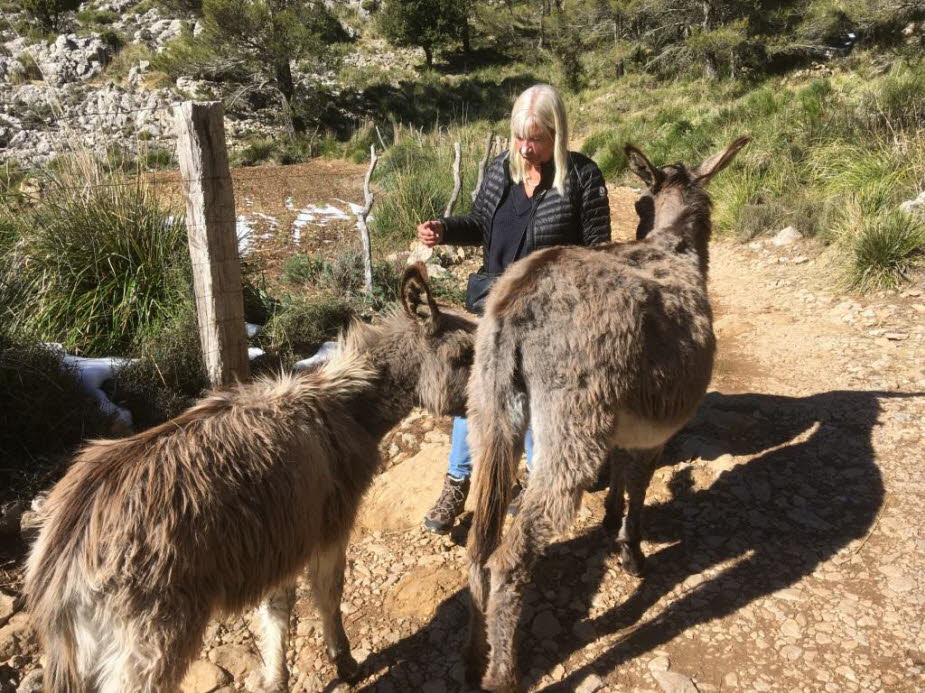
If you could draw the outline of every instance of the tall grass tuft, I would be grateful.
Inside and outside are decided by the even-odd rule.
[[[153,190],[141,180],[118,172],[106,175],[98,161],[86,156],[76,156],[65,161],[56,172],[48,173],[41,202],[13,219],[19,236],[14,253],[10,253],[0,269],[6,285],[17,285],[17,295],[8,297],[4,317],[16,327],[47,341],[62,342],[72,352],[95,355],[125,354],[166,315],[171,313],[189,290],[189,260],[182,217],[163,207]]]
[[[925,262],[925,221],[921,217],[896,210],[891,210],[871,216],[863,214],[859,220],[860,228],[844,234],[848,250],[847,281],[852,288],[862,291],[892,289],[908,279],[912,270]],[[856,204],[855,212],[861,208]]]

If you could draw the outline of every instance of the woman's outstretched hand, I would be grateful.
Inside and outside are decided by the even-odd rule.
[[[443,223],[438,220],[432,220],[421,223],[417,228],[418,239],[427,247],[432,247],[442,242],[444,231]]]

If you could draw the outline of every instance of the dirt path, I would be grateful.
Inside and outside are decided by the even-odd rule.
[[[650,574],[642,582],[623,574],[598,530],[604,493],[589,495],[574,531],[542,559],[521,620],[521,664],[530,690],[921,691],[925,649],[925,543],[919,531],[923,517],[922,446],[925,429],[925,290],[855,300],[826,292],[816,248],[803,243],[780,249],[766,242],[748,247],[720,242],[713,246],[711,284],[720,350],[714,383],[698,417],[674,442],[651,487],[645,519]],[[357,631],[368,658],[368,690],[462,690],[459,655],[465,624],[463,531],[449,539],[431,538],[416,528],[425,508],[437,494],[448,446],[438,438],[415,458],[397,465],[379,480],[365,510],[357,543],[353,548]]]
[[[860,299],[830,293],[818,248],[805,241],[779,249],[768,242],[746,246],[721,241],[713,243],[710,282],[720,348],[715,377],[699,415],[673,442],[651,486],[644,518],[648,576],[641,581],[623,573],[599,530],[604,493],[588,494],[575,527],[539,561],[520,625],[520,663],[529,691],[921,691],[925,666],[925,544],[921,531],[925,513],[925,287]],[[385,441],[391,464],[367,498],[351,549],[344,607],[347,629],[365,676],[356,691],[465,691],[460,653],[466,629],[465,523],[446,538],[426,534],[418,524],[439,490],[448,451],[447,424],[417,412]],[[324,658],[317,617],[305,591],[298,604],[291,658],[293,691],[332,690],[333,671]],[[228,673],[212,679],[238,689],[259,664],[246,617],[212,627],[202,656]],[[632,234],[632,192],[620,190],[614,204],[621,235]],[[22,668],[31,668],[35,659],[19,657]],[[216,690],[205,684],[188,690]]]

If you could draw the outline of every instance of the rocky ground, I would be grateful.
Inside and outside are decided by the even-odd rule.
[[[112,24],[83,26],[70,14],[62,19],[61,33],[47,41],[34,39],[17,29],[27,15],[7,8],[0,20],[0,162],[13,161],[26,167],[42,165],[68,150],[89,150],[101,154],[117,149],[134,155],[160,149],[173,153],[175,142],[172,105],[187,99],[212,100],[228,96],[225,84],[183,76],[172,80],[152,67],[151,59],[187,31],[197,34],[202,30],[198,22],[170,16],[164,8],[139,0],[89,0],[81,4],[81,10],[114,14]],[[228,99],[225,124],[226,136],[231,147],[256,136],[276,137],[281,131],[275,95],[267,93],[268,108],[252,108],[246,99]],[[363,51],[347,52],[341,64],[359,71],[381,71],[419,62],[419,51],[387,48],[384,44],[375,42]],[[293,68],[297,89],[339,89],[332,71],[305,73],[298,64]],[[348,0],[347,5],[360,16],[366,15],[358,0]],[[112,43],[117,34],[123,45]]]
[[[587,494],[575,527],[548,551],[537,567],[520,625],[520,664],[528,690],[563,691],[918,691],[925,679],[925,543],[920,530],[925,513],[922,446],[925,434],[925,288],[920,280],[903,290],[860,298],[834,292],[825,254],[811,242],[797,239],[780,246],[769,240],[745,245],[720,240],[713,244],[710,282],[720,349],[714,380],[698,415],[671,445],[650,489],[644,519],[648,574],[640,580],[623,573],[599,527],[604,493]],[[421,517],[439,492],[448,450],[448,422],[415,411],[383,444],[388,462],[364,504],[350,551],[344,607],[347,630],[363,672],[357,691],[466,691],[460,654],[466,629],[465,538],[469,516],[446,538],[422,531]],[[259,661],[248,615],[214,623],[183,689],[192,693],[253,689]],[[344,690],[324,656],[317,616],[304,585],[296,608],[290,657],[293,691]],[[0,690],[34,690],[38,656],[15,592],[0,600]],[[632,192],[623,188],[611,195],[620,234],[632,233]]]

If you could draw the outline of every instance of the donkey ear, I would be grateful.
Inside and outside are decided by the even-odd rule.
[[[416,262],[405,269],[401,283],[401,300],[404,310],[412,319],[421,324],[430,332],[435,331],[439,321],[440,315],[437,305],[433,298],[428,281],[428,275],[425,265],[421,262]]]
[[[743,135],[735,140],[723,151],[710,157],[703,162],[692,171],[692,176],[694,180],[703,186],[707,185],[713,176],[730,164],[740,150],[752,139],[750,135]]]
[[[628,160],[628,164],[631,170],[651,189],[661,182],[662,175],[660,171],[654,166],[643,152],[632,144],[627,144],[624,149]]]

